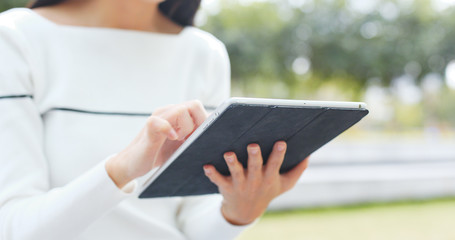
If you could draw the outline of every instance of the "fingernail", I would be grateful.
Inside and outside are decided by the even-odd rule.
[[[228,163],[233,163],[234,161],[233,156],[231,155],[226,155],[226,158],[225,158]]]
[[[234,160],[234,154],[230,152],[224,154],[224,158],[225,158],[227,162],[232,163]]]
[[[210,174],[211,172],[211,170],[206,166],[203,167],[205,174]]]
[[[250,152],[253,154],[257,154],[259,150],[258,149],[257,147],[252,147],[251,149],[250,147]]]
[[[278,143],[277,146],[277,150],[279,151],[283,151],[285,148],[285,144],[281,143]]]

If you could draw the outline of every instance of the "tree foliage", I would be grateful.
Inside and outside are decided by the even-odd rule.
[[[405,74],[409,74],[418,81],[428,73],[438,73],[443,75],[446,64],[455,57],[455,23],[452,19],[455,11],[451,9],[441,12],[434,10],[430,1],[415,1],[409,9],[403,9],[398,2],[390,1],[380,1],[377,9],[366,14],[357,12],[348,6],[350,1],[320,1],[314,1],[311,7],[304,6],[294,7],[284,1],[276,2],[258,2],[243,6],[239,4],[224,2],[222,11],[218,14],[210,17],[204,27],[225,42],[230,53],[234,80],[240,82],[259,77],[263,79],[274,79],[285,82],[292,87],[301,79],[311,78],[321,81],[342,78],[348,81],[353,80],[352,84],[362,87],[366,86],[371,78],[378,80],[384,85],[388,85],[393,79]],[[311,71],[302,76],[293,71],[294,60],[300,57],[308,58],[311,64]]]
[[[24,7],[27,3],[29,1],[25,0],[0,0],[0,12],[7,10],[14,7]]]

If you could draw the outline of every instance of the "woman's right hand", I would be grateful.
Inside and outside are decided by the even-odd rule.
[[[176,150],[186,139],[192,132],[204,122],[208,115],[200,101],[195,100],[181,104],[167,106],[158,109],[148,118],[145,126],[131,143],[122,151],[107,161],[105,166],[108,174],[117,186],[121,188],[134,179],[144,175],[152,169],[163,164]]]

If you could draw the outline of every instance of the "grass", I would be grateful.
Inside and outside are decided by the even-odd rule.
[[[390,203],[386,204],[373,204],[357,206],[326,208],[266,213],[261,220],[242,234],[237,240],[265,240],[269,239],[304,240],[349,240],[428,240],[455,240],[455,198],[426,201]]]

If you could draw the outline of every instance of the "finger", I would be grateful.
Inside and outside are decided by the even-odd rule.
[[[231,152],[229,152],[224,154],[224,157],[229,169],[232,179],[234,184],[239,184],[243,183],[245,178],[245,174],[243,166],[238,160],[235,153]]]
[[[247,168],[248,173],[248,177],[252,179],[256,179],[262,175],[262,169],[263,161],[261,152],[260,147],[258,144],[251,144],[247,146],[248,156],[248,170]]]
[[[152,142],[164,140],[161,138],[166,137],[171,140],[175,140],[178,138],[178,134],[168,121],[159,117],[153,116],[152,116],[147,119],[146,128],[147,126],[147,133],[149,137]]]
[[[296,166],[288,172],[282,175],[281,179],[282,179],[283,190],[286,191],[292,188],[296,183],[304,171],[308,166],[309,161],[309,157],[306,158],[306,159],[301,162]]]
[[[175,106],[171,111],[167,112],[165,118],[170,120],[176,130],[177,133],[179,137],[178,140],[183,140],[191,133],[192,133],[195,128],[195,124],[190,114],[186,105],[182,104]]]
[[[271,176],[275,174],[279,174],[279,172],[285,156],[287,144],[283,141],[277,141],[274,146],[272,152],[270,155],[266,165],[266,169],[265,172],[266,176]]]
[[[205,109],[202,103],[198,100],[192,100],[194,101],[186,102],[185,104],[188,108],[189,113],[192,118],[193,119],[196,126],[196,128],[202,124],[206,119],[208,116],[208,114]]]
[[[203,167],[205,175],[209,178],[209,180],[220,188],[226,188],[229,184],[229,180],[228,182],[227,177],[224,176],[217,171],[213,165],[204,165],[204,167]]]

